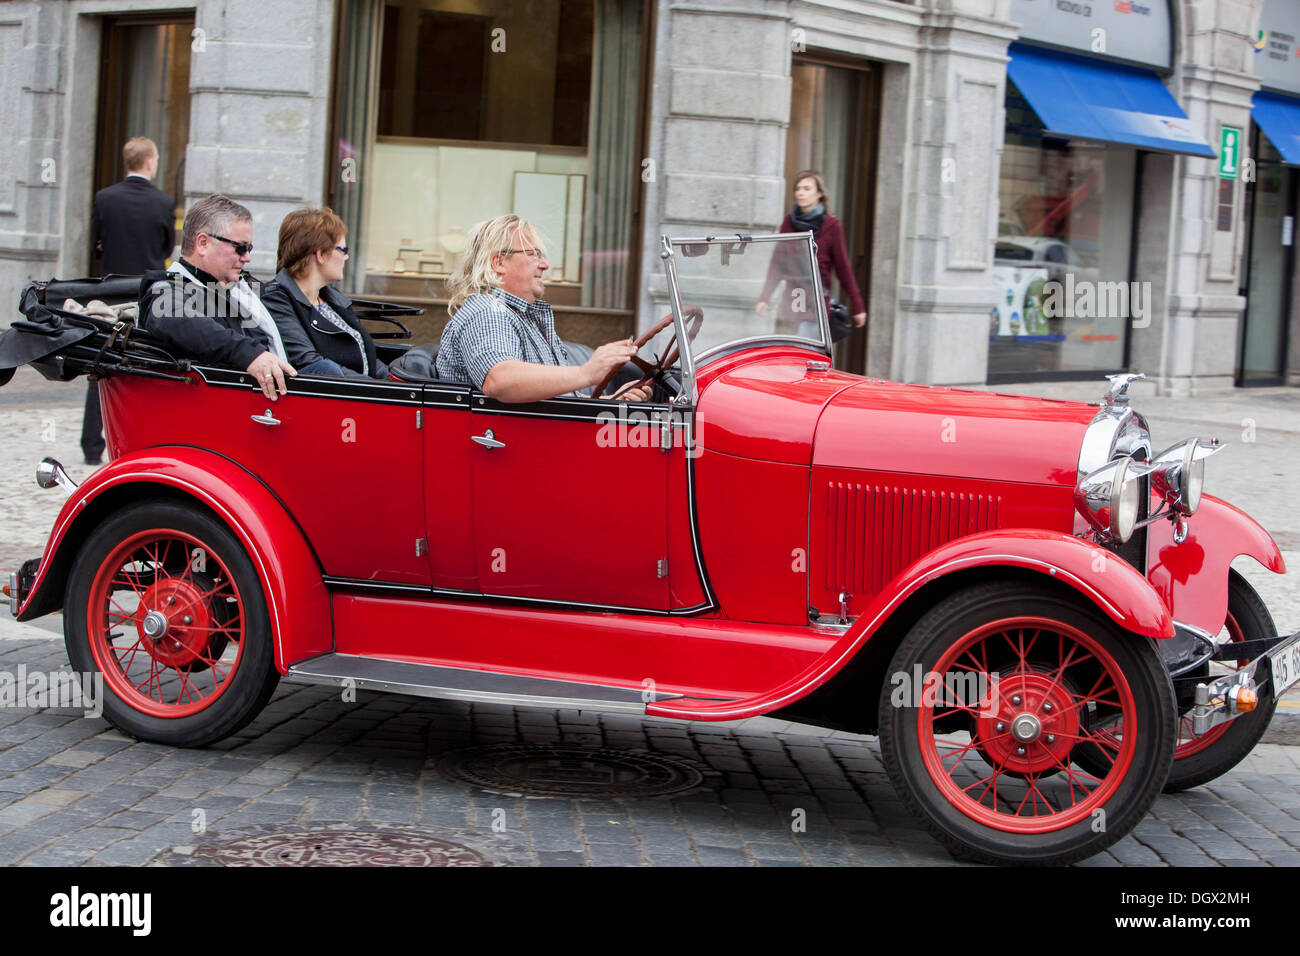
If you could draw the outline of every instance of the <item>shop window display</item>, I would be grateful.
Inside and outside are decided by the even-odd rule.
[[[1027,372],[1085,372],[1121,367],[1128,321],[1147,306],[1141,284],[1130,283],[1130,256],[1136,160],[1136,150],[1046,136],[1028,103],[1008,81],[1006,136],[999,183],[999,224],[994,250],[993,280],[999,296],[990,316],[989,376]]]
[[[338,113],[340,166],[346,169],[348,157],[365,172],[341,179],[336,189],[344,219],[360,223],[354,292],[443,298],[441,279],[452,271],[475,223],[510,211],[539,224],[548,247],[547,299],[554,305],[626,310],[640,107],[641,5],[602,0],[545,0],[525,5],[478,0],[405,0],[374,6],[352,2],[350,38],[369,31],[369,40],[348,40]]]

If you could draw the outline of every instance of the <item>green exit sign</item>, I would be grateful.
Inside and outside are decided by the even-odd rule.
[[[1229,179],[1236,179],[1238,175],[1242,137],[1242,130],[1238,128],[1224,125],[1221,130],[1218,177]]]

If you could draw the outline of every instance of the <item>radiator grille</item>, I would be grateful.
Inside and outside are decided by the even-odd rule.
[[[887,486],[832,482],[828,484],[826,523],[827,537],[825,561],[827,590],[846,590],[855,595],[876,594],[905,566],[947,541],[976,532],[1000,527],[1001,497]]]

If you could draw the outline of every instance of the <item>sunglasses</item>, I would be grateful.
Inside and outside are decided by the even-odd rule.
[[[349,251],[349,247],[346,245],[338,245],[334,248],[339,251],[345,255],[348,255]]]
[[[237,255],[241,257],[252,252],[253,246],[253,242],[242,242],[233,240],[226,237],[210,233],[204,233],[211,238],[219,240],[232,246]]]

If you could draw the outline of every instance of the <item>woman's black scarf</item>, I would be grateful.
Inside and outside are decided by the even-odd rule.
[[[809,231],[816,235],[819,231],[826,215],[825,205],[820,202],[805,214],[796,203],[791,212],[791,218],[795,231]]]

